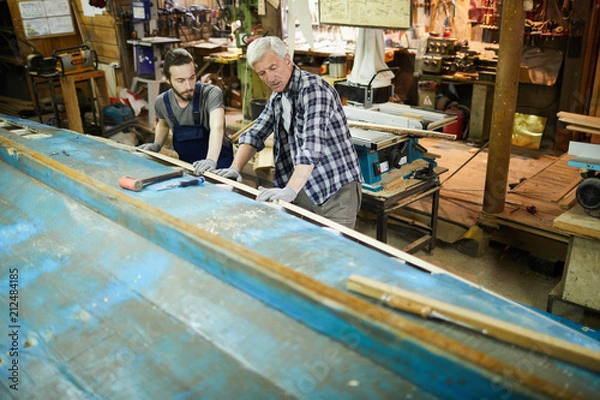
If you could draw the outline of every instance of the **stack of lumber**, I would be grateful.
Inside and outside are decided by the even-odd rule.
[[[0,113],[16,116],[20,115],[23,112],[32,112],[36,109],[32,101],[23,100],[10,97],[0,96]]]
[[[567,125],[566,129],[575,131],[588,133],[595,134],[600,134],[600,118],[591,116],[572,113],[562,111],[557,113],[559,120]]]

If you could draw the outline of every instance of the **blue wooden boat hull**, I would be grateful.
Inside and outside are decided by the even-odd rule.
[[[38,395],[47,398],[271,398],[279,397],[341,398],[544,398],[551,397],[590,398],[600,392],[600,374],[541,353],[513,346],[458,326],[392,310],[344,289],[350,274],[359,274],[568,341],[598,353],[600,343],[541,314],[442,272],[408,256],[403,260],[362,246],[340,235],[208,182],[199,186],[158,192],[151,186],[139,192],[125,191],[116,184],[121,176],[143,177],[166,172],[171,168],[141,156],[120,145],[8,116],[0,116],[12,125],[0,130],[0,275],[5,291],[0,298],[2,325],[16,334],[16,344],[7,334],[2,341],[1,389],[10,396]],[[18,317],[11,321],[9,282],[17,274]],[[12,124],[40,131],[41,135],[18,132]],[[16,392],[13,367],[16,359],[18,367]]]

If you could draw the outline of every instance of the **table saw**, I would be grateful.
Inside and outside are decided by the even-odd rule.
[[[419,144],[418,137],[435,134],[444,137],[442,133],[436,133],[432,131],[452,123],[456,120],[456,115],[428,110],[395,103],[384,103],[368,109],[359,107],[345,106],[344,110],[348,119],[353,143],[358,154],[359,162],[364,180],[363,188],[372,191],[382,190],[381,175],[421,158],[431,163],[432,168],[437,165],[433,156],[427,155],[427,150]],[[398,131],[394,133],[383,131],[386,126]],[[360,128],[360,123],[365,123],[373,129]],[[358,127],[352,127],[357,123]]]

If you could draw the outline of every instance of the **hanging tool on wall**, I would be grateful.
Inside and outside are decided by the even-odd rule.
[[[577,58],[581,57],[585,23],[585,20],[579,19],[574,21],[570,20],[569,39],[568,38],[567,56],[569,58]]]

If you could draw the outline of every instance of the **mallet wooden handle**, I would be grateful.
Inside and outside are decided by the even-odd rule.
[[[134,191],[138,192],[142,190],[146,186],[155,183],[164,181],[170,179],[183,176],[183,169],[177,169],[167,173],[154,176],[142,179],[136,179],[126,176],[119,178],[119,186],[125,189]]]

